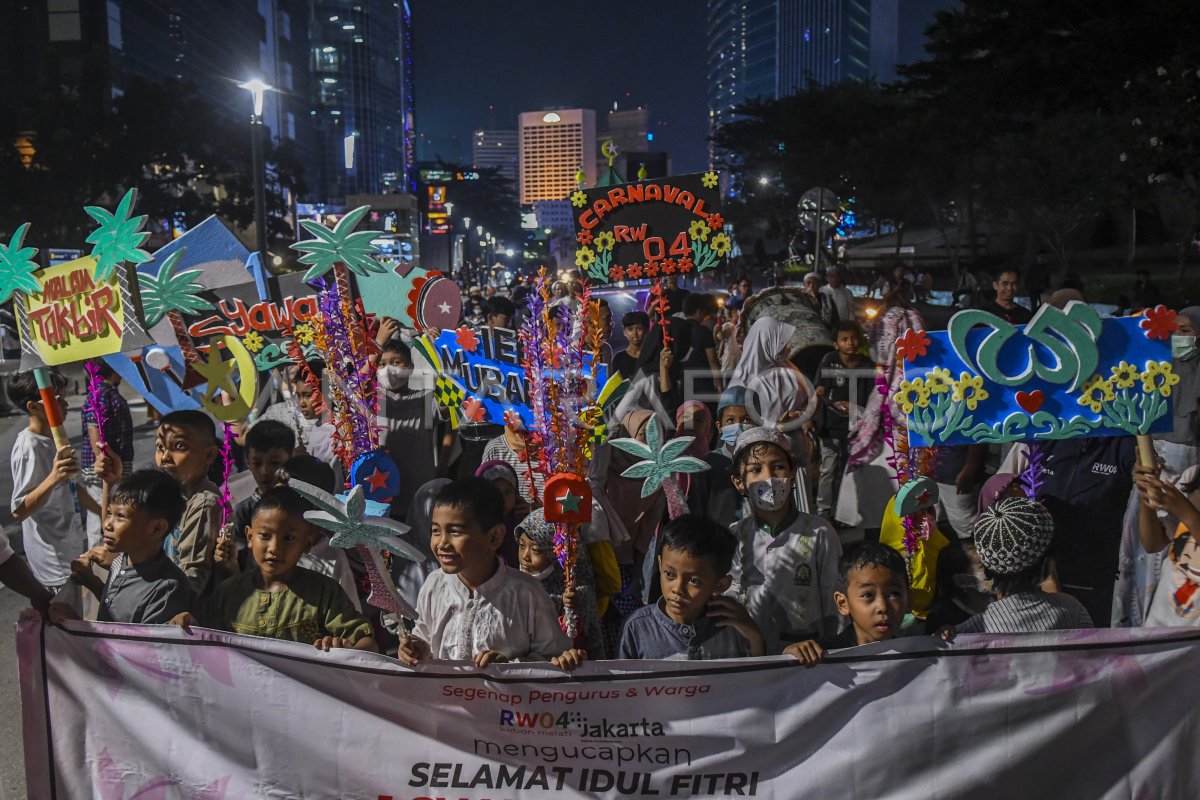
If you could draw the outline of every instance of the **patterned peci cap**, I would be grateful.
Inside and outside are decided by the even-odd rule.
[[[1003,499],[983,512],[977,520],[974,529],[975,544],[983,565],[994,573],[1001,575],[1012,575],[1035,566],[1045,555],[1053,539],[1054,527],[1051,515],[1041,504],[1025,498],[1013,497]]]

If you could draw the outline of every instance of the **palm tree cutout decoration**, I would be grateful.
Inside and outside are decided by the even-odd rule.
[[[38,252],[37,248],[23,246],[23,241],[31,223],[25,223],[17,228],[9,244],[0,244],[0,303],[6,302],[15,291],[27,293],[38,293],[41,289],[41,285],[33,273],[41,268],[33,259]]]
[[[687,512],[687,505],[681,489],[674,476],[681,473],[697,473],[708,469],[708,465],[699,458],[681,455],[692,443],[695,437],[678,437],[663,443],[661,429],[657,417],[651,417],[647,425],[646,434],[647,442],[643,443],[635,438],[626,438],[610,440],[611,445],[625,452],[643,459],[622,472],[621,476],[627,478],[644,478],[640,496],[644,498],[649,497],[660,488],[666,493],[670,518],[674,519]]]
[[[83,210],[100,225],[85,240],[94,246],[91,255],[96,261],[94,279],[98,282],[107,282],[122,262],[140,264],[152,261],[152,256],[140,247],[151,234],[141,230],[147,218],[145,214],[130,218],[132,206],[136,203],[137,189],[129,189],[113,213],[99,206],[87,206]]]
[[[175,273],[178,263],[186,253],[186,248],[181,247],[167,256],[156,274],[138,273],[142,307],[147,327],[153,327],[165,316],[170,322],[183,354],[185,361],[189,365],[200,361],[200,356],[189,335],[183,317],[184,313],[195,314],[213,309],[212,303],[199,296],[206,289],[194,281],[202,272],[195,269]]]
[[[401,614],[415,620],[418,614],[398,593],[379,552],[380,548],[386,549],[392,553],[419,563],[424,560],[423,553],[398,536],[410,530],[408,526],[385,517],[366,515],[367,503],[362,486],[355,486],[345,497],[345,502],[315,486],[291,479],[287,485],[317,506],[321,510],[305,512],[306,520],[332,533],[330,544],[336,547],[357,549],[367,566],[371,589],[367,602],[385,611]]]
[[[310,267],[303,278],[307,283],[333,269],[341,301],[349,301],[350,293],[348,270],[360,276],[385,272],[387,268],[372,257],[379,249],[371,241],[379,234],[374,231],[352,231],[369,211],[369,206],[362,206],[345,214],[332,230],[312,220],[301,220],[300,224],[316,238],[295,243],[290,247],[305,254],[298,260]]]

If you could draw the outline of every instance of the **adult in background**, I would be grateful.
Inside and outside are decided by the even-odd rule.
[[[836,311],[838,319],[843,322],[849,322],[855,319],[854,299],[852,293],[844,284],[845,276],[843,266],[835,265],[828,270],[826,276],[827,283],[820,288],[821,295],[829,297]]]
[[[1156,435],[1158,442],[1157,448],[1164,459],[1170,477],[1177,477],[1187,467],[1200,462],[1200,452],[1195,445],[1200,429],[1197,412],[1200,401],[1200,349],[1197,337],[1200,332],[1200,305],[1184,308],[1176,317],[1177,327],[1171,339],[1172,353],[1172,370],[1181,379],[1173,390],[1172,398],[1173,426],[1172,431]]]
[[[993,286],[995,293],[995,300],[986,304],[981,309],[1002,318],[1013,325],[1022,325],[1028,323],[1032,317],[1032,313],[1014,301],[1019,287],[1020,278],[1017,271],[1010,269],[1002,269],[994,275]]]
[[[804,276],[803,285],[803,294],[819,317],[822,323],[831,334],[836,328],[839,319],[835,304],[830,296],[821,292],[823,282],[820,276],[814,272],[809,272]]]
[[[699,399],[708,405],[711,411],[715,409],[716,402],[724,388],[720,365],[716,353],[716,343],[711,329],[720,309],[716,297],[707,293],[691,293],[684,299],[682,311],[683,318],[673,320],[672,331],[678,362],[682,369],[685,383],[683,387],[685,399]]]

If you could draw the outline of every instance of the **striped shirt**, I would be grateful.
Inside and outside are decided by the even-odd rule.
[[[977,633],[1031,633],[1055,630],[1070,630],[1095,627],[1084,605],[1073,596],[1062,593],[1048,593],[1039,590],[1014,594],[993,602],[981,613],[956,626],[955,632],[960,634]]]

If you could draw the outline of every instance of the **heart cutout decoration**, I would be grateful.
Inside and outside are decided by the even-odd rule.
[[[1016,398],[1017,403],[1026,413],[1031,415],[1040,409],[1045,399],[1045,396],[1042,390],[1035,390],[1031,392],[1017,391]]]

